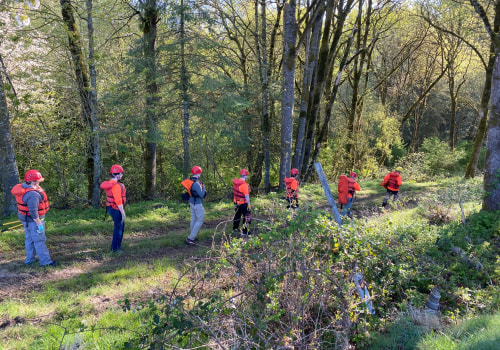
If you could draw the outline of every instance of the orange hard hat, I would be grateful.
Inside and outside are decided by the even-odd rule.
[[[122,166],[120,165],[113,165],[112,167],[111,165],[110,172],[111,174],[124,173],[124,170]]]
[[[194,175],[203,173],[202,172],[202,168],[198,166],[194,166],[191,170],[191,173]]]
[[[45,180],[44,179],[39,171],[35,170],[36,169],[32,169],[27,171],[24,178],[25,180],[30,182],[37,181],[41,182]]]
[[[248,170],[246,169],[241,169],[240,174],[242,176],[248,176],[249,174]]]
[[[292,168],[290,173],[292,174],[290,175],[297,175],[299,173],[298,169],[294,168]]]

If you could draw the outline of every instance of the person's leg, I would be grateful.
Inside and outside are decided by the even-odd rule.
[[[350,217],[351,217],[351,213],[350,209],[352,205],[353,199],[353,197],[349,197],[348,202],[345,206],[343,211],[341,215],[346,215]]]
[[[192,228],[191,233],[188,238],[191,240],[195,239],[203,223],[205,212],[204,208],[202,204],[197,204],[195,205],[191,204],[189,205],[195,208],[192,211],[193,214],[194,212],[195,222]]]
[[[109,214],[112,218],[114,223],[114,227],[112,240],[111,247],[111,251],[117,251],[120,249],[121,245],[123,230],[124,224],[122,224],[122,217],[120,211],[109,207],[107,209]]]
[[[398,195],[398,191],[394,191],[393,194],[394,195],[393,199],[393,203],[397,201],[399,197]]]
[[[240,221],[242,213],[241,209],[241,205],[237,205],[235,208],[235,214],[233,220],[233,230],[237,230],[239,229]]]
[[[120,232],[118,244],[118,250],[121,250],[121,248],[124,232],[125,226],[125,222],[121,221],[120,224]],[[121,214],[120,212],[120,216],[121,218]]]
[[[251,215],[249,210],[248,212],[248,205],[249,204],[245,203],[240,206],[243,217],[242,232],[242,234],[247,235],[248,233],[248,228],[251,221]]]
[[[190,232],[192,233],[194,225],[195,225],[196,219],[196,215],[194,205],[195,204],[189,203],[191,216],[190,227]]]
[[[345,204],[344,208],[341,214],[342,215],[346,215],[350,216],[350,209],[352,204],[353,198],[354,197],[349,197],[348,202],[349,203]]]
[[[35,222],[29,222],[28,225],[28,230],[30,231],[32,239],[33,239],[34,247],[39,259],[39,265],[44,266],[52,263],[48,249],[46,245],[45,224],[43,223],[45,229],[41,232],[38,231],[38,227]]]
[[[26,258],[24,263],[28,265],[36,261],[36,253],[34,243],[32,238],[31,233],[26,222],[23,222],[24,227],[25,231],[25,240]]]
[[[388,201],[389,200],[391,195],[391,191],[389,190],[387,190],[386,194],[383,201],[382,206],[386,207],[385,206],[387,205]]]

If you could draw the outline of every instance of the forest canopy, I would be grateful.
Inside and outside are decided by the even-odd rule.
[[[0,167],[4,215],[15,212],[15,202],[9,190],[29,168],[38,169],[46,179],[45,188],[59,208],[81,205],[98,207],[101,199],[99,185],[113,163],[125,167],[130,201],[154,198],[177,198],[182,189],[179,184],[194,164],[202,167],[211,198],[222,198],[228,191],[228,182],[243,168],[249,169],[251,187],[257,190],[283,189],[283,180],[293,167],[299,169],[301,182],[314,181],[314,163],[320,160],[330,179],[355,169],[364,177],[376,177],[398,166],[420,178],[459,173],[469,177],[484,173],[486,196],[483,209],[498,209],[498,190],[499,118],[495,73],[500,14],[496,1],[420,1],[386,0],[287,1],[149,0],[124,1],[90,0],[6,0],[0,6],[0,140]]]

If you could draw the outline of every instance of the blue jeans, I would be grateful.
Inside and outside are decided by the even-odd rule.
[[[190,203],[191,217],[190,229],[191,231],[189,236],[187,237],[191,240],[194,240],[196,237],[203,223],[205,212],[203,205],[204,204],[196,204]]]
[[[40,232],[38,230],[38,226],[33,220],[28,222],[23,222],[24,227],[25,231],[25,243],[26,255],[25,264],[30,264],[36,261],[36,255],[38,255],[39,263],[40,266],[44,266],[52,263],[48,249],[46,245],[45,224],[43,221],[44,231]]]
[[[108,206],[107,211],[113,220],[114,224],[113,236],[111,246],[111,251],[118,251],[121,249],[121,245],[124,231],[125,225],[124,221],[122,221],[122,216],[120,210],[114,209],[110,206]]]
[[[352,205],[353,201],[353,197],[349,197],[348,202],[344,207],[343,212],[342,210],[341,215],[349,215],[347,216],[351,217],[351,213],[350,209]]]

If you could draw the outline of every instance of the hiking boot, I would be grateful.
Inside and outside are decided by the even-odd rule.
[[[42,267],[47,267],[51,266],[53,267],[57,265],[57,261],[52,261],[48,264],[42,265]]]
[[[187,237],[185,242],[187,242],[185,243],[191,246],[194,246],[196,244],[195,241],[188,238]]]

